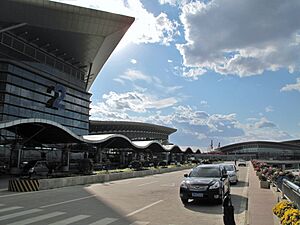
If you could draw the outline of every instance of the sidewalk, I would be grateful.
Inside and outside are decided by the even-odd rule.
[[[259,180],[257,176],[251,163],[249,163],[250,168],[249,173],[249,181],[248,204],[248,225],[274,225],[274,219],[272,211],[272,209],[277,202],[277,198],[276,194],[271,190],[273,189],[264,189],[260,188]]]

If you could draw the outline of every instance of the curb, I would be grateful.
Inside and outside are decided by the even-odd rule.
[[[137,171],[118,173],[105,174],[95,175],[84,176],[70,177],[58,178],[44,179],[40,179],[39,182],[39,190],[45,190],[64,187],[79,185],[91,184],[96,183],[102,183],[112,181],[127,179],[131,178],[142,177],[152,175],[166,173],[179,171],[193,168],[195,166],[186,166],[188,167],[183,167],[165,168],[154,170]]]

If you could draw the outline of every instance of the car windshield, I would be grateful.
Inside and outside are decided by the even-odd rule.
[[[233,165],[224,165],[224,167],[226,170],[227,171],[235,171],[235,169]]]
[[[190,174],[190,177],[219,177],[221,176],[220,171],[218,167],[200,167],[193,169]]]

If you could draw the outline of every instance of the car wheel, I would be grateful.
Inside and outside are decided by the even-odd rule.
[[[184,198],[181,198],[181,200],[184,205],[188,204],[188,199]]]

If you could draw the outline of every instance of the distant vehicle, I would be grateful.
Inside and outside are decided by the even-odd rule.
[[[167,162],[165,161],[160,161],[159,163],[158,161],[158,166],[162,167],[166,167],[167,166]]]
[[[9,165],[3,162],[0,162],[0,174],[4,174],[8,173],[9,169]]]
[[[24,164],[22,175],[28,175],[29,177],[36,176],[47,176],[49,172],[49,167],[48,169],[47,161],[34,160],[32,161],[22,163]]]
[[[237,162],[237,166],[247,166],[247,164],[245,160],[241,159],[240,158]]]
[[[230,183],[225,169],[222,165],[218,164],[207,164],[205,165],[200,165],[192,169],[190,173],[184,175],[185,177],[180,186],[180,197],[183,204],[187,204],[189,199],[201,199],[212,200],[216,201],[221,204],[225,196],[230,194]]]
[[[239,175],[238,174],[238,170],[235,165],[231,164],[222,164],[226,170],[228,175],[229,180],[231,184],[237,184],[238,182]]]
[[[150,161],[144,161],[142,164],[143,167],[154,167],[154,163]]]
[[[136,170],[140,170],[142,167],[142,163],[139,161],[133,161],[129,163],[128,168],[130,168]]]

